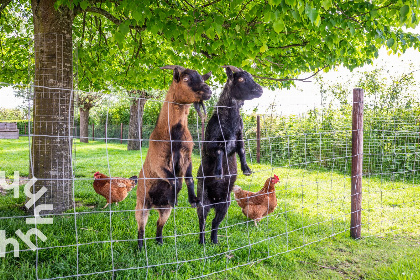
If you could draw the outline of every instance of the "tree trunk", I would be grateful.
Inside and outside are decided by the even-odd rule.
[[[55,0],[31,0],[33,15],[34,31],[35,75],[34,80],[33,131],[31,155],[31,176],[37,178],[34,188],[33,194],[44,187],[48,190],[36,201],[36,205],[53,204],[53,211],[42,211],[41,214],[50,213],[60,213],[73,207],[73,199],[72,144],[74,111],[73,100],[72,59],[72,28],[73,14],[71,10],[63,6],[59,11],[54,8]],[[29,209],[33,212],[33,208]]]
[[[80,108],[80,142],[84,143],[88,143],[88,132],[89,114],[89,109],[86,109]]]
[[[127,146],[127,150],[140,150],[142,134],[144,105],[145,106],[147,100],[143,98],[139,99],[136,99],[134,103],[133,101],[130,108],[130,116],[128,142]]]

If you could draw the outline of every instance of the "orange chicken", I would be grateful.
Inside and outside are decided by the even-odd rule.
[[[278,176],[274,174],[274,176],[267,179],[263,188],[258,192],[252,192],[243,190],[238,186],[234,186],[233,190],[235,198],[238,204],[242,209],[243,214],[254,221],[256,227],[258,222],[265,216],[273,212],[277,204],[277,200],[275,192],[275,185],[279,180]]]
[[[110,203],[115,202],[117,204],[125,199],[130,191],[132,190],[137,183],[137,176],[133,176],[129,179],[121,178],[111,178],[97,171],[94,175],[95,181],[94,179],[93,185],[95,192],[101,195],[106,199],[107,203],[102,209],[106,208]]]

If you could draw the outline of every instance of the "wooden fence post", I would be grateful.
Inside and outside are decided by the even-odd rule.
[[[122,144],[123,134],[123,123],[121,123],[121,127],[120,138],[120,144]]]
[[[96,140],[95,139],[95,131],[94,124],[92,124],[92,141]]]
[[[257,142],[257,156],[256,154],[257,159],[257,163],[260,163],[260,152],[261,142],[260,144],[261,136],[260,119],[260,115],[257,115],[257,130],[256,134]]]
[[[362,89],[356,87],[353,91],[353,100],[352,123],[352,160],[351,183],[351,223],[350,234],[352,238],[357,239],[361,237],[362,191],[363,156],[363,97],[364,93]]]

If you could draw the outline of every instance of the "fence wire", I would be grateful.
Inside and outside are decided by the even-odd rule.
[[[273,114],[261,116],[261,138],[257,139],[256,114],[244,114],[244,136],[248,163],[254,172],[248,178],[239,172],[236,184],[245,190],[257,192],[262,188],[266,179],[276,174],[281,180],[276,186],[277,208],[255,226],[253,221],[246,218],[233,198],[228,214],[219,228],[219,245],[212,245],[208,239],[206,245],[198,245],[199,231],[197,213],[189,206],[185,185],[179,195],[179,200],[163,230],[163,246],[154,243],[156,229],[157,213],[152,210],[146,227],[144,250],[137,252],[137,225],[135,219],[136,189],[132,190],[124,201],[103,210],[105,199],[93,191],[93,174],[98,171],[112,177],[130,177],[140,172],[146,155],[152,126],[143,129],[141,150],[127,152],[128,131],[126,127],[121,138],[121,127],[107,123],[95,126],[94,138],[89,130],[89,144],[79,142],[79,128],[72,123],[68,135],[34,135],[32,118],[27,123],[27,136],[10,143],[16,150],[7,150],[5,154],[12,158],[24,155],[26,162],[32,159],[30,150],[34,137],[45,136],[71,141],[72,178],[53,178],[57,182],[71,180],[73,207],[64,213],[34,216],[15,206],[24,204],[24,180],[20,185],[20,198],[14,199],[12,191],[6,194],[0,220],[0,230],[5,230],[6,238],[15,236],[17,229],[25,233],[35,226],[47,239],[32,238],[37,247],[33,251],[19,238],[17,246],[7,245],[4,258],[10,264],[17,263],[26,268],[28,278],[39,279],[96,278],[101,279],[144,278],[148,279],[165,278],[202,278],[219,273],[228,277],[233,270],[311,245],[340,234],[348,234],[350,229],[351,169],[351,114],[328,108],[317,108],[299,116],[285,116],[273,105]],[[380,110],[366,103],[364,118],[362,237],[418,234],[420,227],[419,207],[420,189],[419,179],[420,159],[420,111],[416,108]],[[201,120],[197,118],[195,123],[188,124],[194,141],[193,172],[195,183],[202,148]],[[53,217],[53,224],[26,224],[26,218]],[[5,164],[6,178],[12,179],[14,164]],[[214,216],[211,210],[206,226],[206,237],[211,234],[211,221]],[[257,162],[257,141],[261,141],[260,162]],[[20,172],[30,178],[34,175],[33,166],[29,173]],[[28,87],[29,96],[34,92],[33,87]],[[28,98],[28,112],[33,111]],[[19,259],[14,258],[15,251],[20,253]],[[159,100],[151,100],[147,102],[164,102]],[[47,181],[52,179],[38,178]]]

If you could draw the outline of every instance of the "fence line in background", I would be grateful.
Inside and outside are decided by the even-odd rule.
[[[315,118],[300,116],[296,119],[286,117],[277,119],[267,115],[252,115],[244,130],[244,139],[250,151],[251,164],[256,162],[262,164],[253,166],[253,173],[247,183],[241,182],[247,190],[261,185],[262,174],[280,174],[283,186],[276,190],[279,201],[278,209],[263,219],[259,229],[251,226],[250,221],[241,216],[243,220],[228,219],[219,229],[226,230],[227,250],[217,251],[212,247],[204,248],[204,255],[191,254],[179,259],[155,259],[146,257],[147,263],[128,263],[126,267],[117,262],[108,268],[91,268],[83,272],[67,270],[61,276],[37,267],[42,273],[39,278],[56,279],[126,271],[136,269],[151,269],[166,265],[177,265],[176,270],[182,269],[182,265],[198,261],[203,262],[203,274],[191,274],[192,278],[199,278],[253,263],[315,243],[338,234],[350,232],[350,236],[356,239],[361,237],[363,228],[363,236],[374,236],[380,230],[384,232],[397,232],[402,229],[390,227],[389,223],[409,227],[418,220],[418,211],[402,211],[400,206],[418,208],[418,195],[405,199],[404,194],[408,189],[406,185],[398,186],[399,179],[413,178],[412,189],[419,188],[417,181],[420,143],[420,130],[417,123],[418,115],[410,113],[410,118],[402,119],[372,114],[367,105],[364,113],[364,94],[362,89],[354,89],[352,119],[348,114],[343,118],[330,118],[331,122],[338,121],[339,125],[324,125],[324,120],[328,118],[328,111],[313,112]],[[131,216],[136,210],[123,207],[134,197],[132,192],[122,206],[111,206],[107,211],[90,209],[90,205],[74,206],[74,212],[43,216],[56,217],[57,227],[65,225],[68,216],[74,215],[75,225],[67,229],[79,234],[80,239],[46,243],[37,247],[37,253],[44,254],[48,251],[58,251],[62,248],[77,248],[76,254],[79,259],[79,247],[102,244],[110,247],[112,261],[118,260],[118,248],[127,250],[136,239],[114,225],[130,227],[129,223],[123,223],[118,219]],[[91,184],[93,180],[88,174],[92,168],[106,169],[115,176],[119,176],[121,171],[115,171],[122,163],[110,158],[108,142],[124,144],[128,139],[128,126],[121,123],[112,125],[107,122],[91,126],[91,140],[105,141],[107,159],[101,162],[92,162],[92,167],[84,168],[86,152],[84,144],[73,145],[73,150],[80,149],[73,155],[84,160],[73,164],[73,197],[82,200],[92,193]],[[164,240],[177,239],[173,248],[190,247],[189,240],[200,233],[195,228],[167,231]],[[196,149],[204,142],[205,123],[202,118],[191,131]],[[111,238],[103,237],[99,228],[95,230],[98,223],[107,214]],[[218,257],[230,256],[239,253],[229,264],[211,269],[208,263],[218,261]],[[16,226],[12,219],[22,219],[33,216],[14,216],[0,218],[0,229]],[[177,214],[173,213],[175,229],[179,218],[185,218],[184,213],[191,212],[190,206],[176,206]],[[145,125],[140,141],[147,146],[153,125]],[[30,136],[63,137],[58,135],[35,135],[31,129],[31,120],[20,129]],[[247,248],[260,254],[253,253],[242,259],[239,252]],[[230,230],[235,230],[237,235],[244,233],[241,240],[232,241]],[[79,127],[73,125],[74,136],[66,136],[72,141],[78,138]],[[365,180],[364,207],[362,209],[362,179]],[[139,166],[142,160],[141,151],[130,155],[139,157]],[[63,181],[70,179],[66,177],[48,180]],[[69,232],[61,231],[57,237],[66,236]],[[153,243],[154,237],[150,236],[144,239]],[[30,253],[30,249],[19,249],[20,252]],[[88,232],[92,230],[96,231],[92,238]],[[154,251],[154,245],[144,245],[150,248]],[[391,168],[386,168],[385,163],[390,164]],[[366,130],[363,140],[363,126]],[[262,227],[265,232],[259,236]],[[365,161],[363,173],[363,156]],[[47,263],[46,258],[40,258]],[[372,123],[377,124],[373,129]]]

